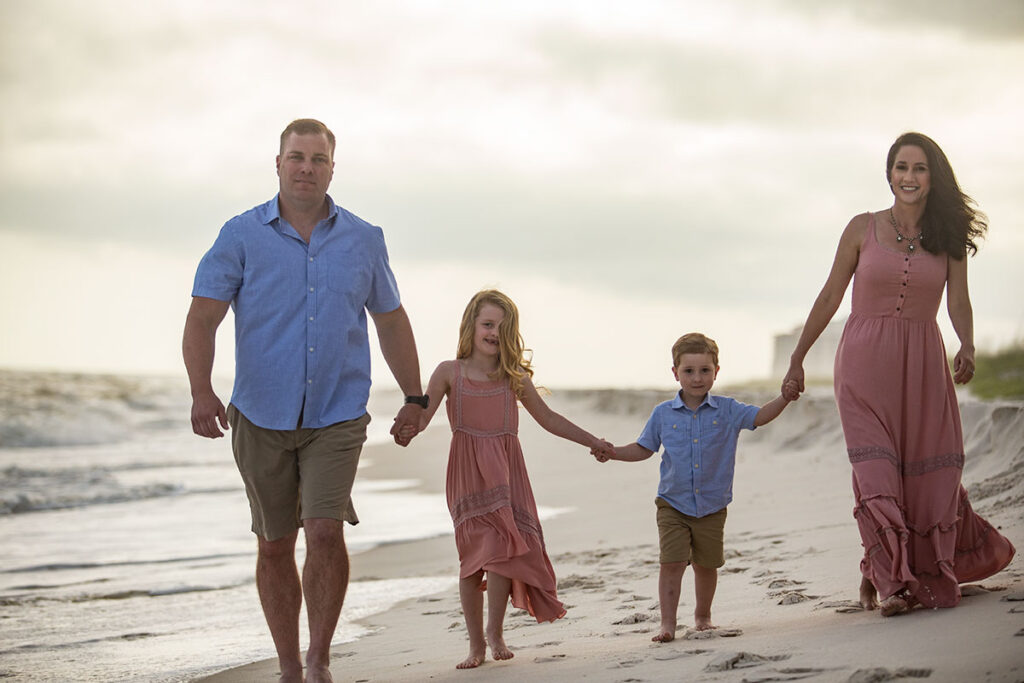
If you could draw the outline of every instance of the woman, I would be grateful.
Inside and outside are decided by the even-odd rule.
[[[904,133],[890,148],[885,172],[895,201],[889,209],[854,217],[843,232],[830,274],[809,314],[782,386],[792,379],[804,391],[803,358],[838,309],[850,281],[854,279],[852,310],[837,351],[834,379],[835,393],[853,473],[855,512],[864,548],[860,602],[865,609],[876,609],[880,593],[883,617],[905,612],[917,604],[932,607],[954,607],[960,600],[959,584],[988,577],[1007,566],[1015,552],[1011,543],[973,511],[960,481],[964,459],[963,439],[954,383],[967,384],[974,374],[973,316],[968,290],[966,257],[987,228],[986,218],[960,189],[946,156],[934,141],[920,133]],[[945,348],[935,319],[945,287],[948,313],[960,343],[950,375]]]

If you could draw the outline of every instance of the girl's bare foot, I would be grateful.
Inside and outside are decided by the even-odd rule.
[[[471,651],[468,657],[456,666],[457,669],[469,669],[476,668],[483,664],[485,660],[485,650],[477,652],[478,651]]]
[[[487,640],[491,650],[492,656],[495,660],[508,660],[514,658],[514,653],[508,648],[503,639],[503,635],[500,633],[494,634],[489,632]]]

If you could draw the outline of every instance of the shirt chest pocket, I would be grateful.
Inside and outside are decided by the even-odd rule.
[[[662,424],[662,439],[667,448],[671,448],[679,449],[689,445],[698,434],[698,430],[696,424],[696,420],[691,415],[681,414],[671,415],[671,419]]]
[[[361,306],[368,300],[370,291],[372,277],[368,266],[363,263],[337,263],[329,265],[327,272],[327,287],[331,292],[344,295],[354,304]]]

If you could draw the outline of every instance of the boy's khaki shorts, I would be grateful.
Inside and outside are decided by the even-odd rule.
[[[726,508],[703,517],[693,517],[681,513],[661,498],[656,498],[657,516],[660,545],[660,563],[682,562],[696,564],[702,567],[716,569],[724,565],[724,529],[727,513]]]
[[[227,411],[235,460],[244,483],[250,505],[253,532],[270,541],[287,536],[302,526],[302,519],[325,518],[357,524],[358,519],[351,501],[351,491],[370,416],[366,414],[358,418],[317,429],[271,430],[254,425],[233,405],[229,405]]]

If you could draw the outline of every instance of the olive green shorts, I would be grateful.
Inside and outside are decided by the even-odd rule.
[[[252,531],[267,540],[283,538],[301,527],[303,519],[322,518],[359,523],[351,499],[351,492],[370,417],[368,413],[358,418],[315,429],[271,430],[254,425],[233,405],[229,405],[227,411],[235,460],[244,483],[249,501],[252,519]]]
[[[702,567],[716,569],[724,565],[724,529],[727,513],[726,508],[703,517],[693,517],[680,512],[661,498],[656,498],[657,513],[660,547],[660,563],[682,562],[696,564]]]

